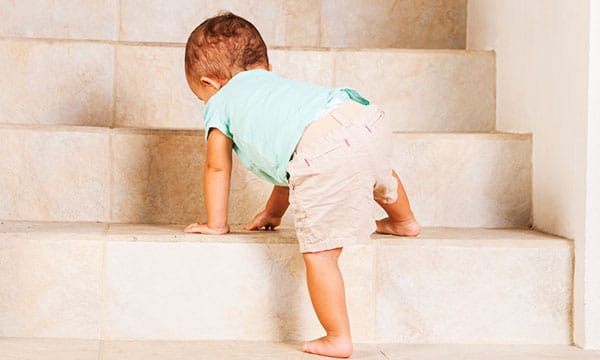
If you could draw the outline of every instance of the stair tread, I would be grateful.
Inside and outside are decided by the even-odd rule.
[[[16,324],[6,323],[3,334],[10,336],[55,336],[111,339],[166,340],[236,340],[299,341],[318,336],[322,333],[306,295],[304,268],[293,229],[287,227],[277,231],[243,232],[240,225],[233,226],[233,234],[214,236],[181,233],[185,225],[156,225],[103,223],[53,223],[0,221],[0,245],[8,254],[0,269],[7,281],[4,291],[9,316],[18,315]],[[408,238],[377,235],[346,245],[339,267],[344,274],[354,338],[356,342],[454,343],[498,344],[507,343],[570,344],[573,241],[527,229],[426,228],[418,238]],[[45,299],[54,294],[73,306],[73,310],[54,300],[50,309],[29,304],[27,316],[23,316],[22,293]],[[74,310],[87,316],[77,320],[81,328],[74,329],[69,321]],[[52,316],[46,328],[38,331],[34,321]],[[98,319],[99,309],[106,309],[105,318]]]
[[[0,238],[15,235],[20,235],[29,238],[45,238],[48,234],[60,235],[62,239],[101,239],[106,236],[109,241],[174,242],[229,243],[290,244],[296,244],[294,228],[283,227],[273,231],[244,231],[242,225],[232,225],[232,231],[225,235],[211,235],[187,234],[182,231],[185,225],[167,224],[131,224],[109,223],[61,222],[0,221]],[[379,234],[372,234],[371,239],[382,245],[413,246],[520,247],[539,247],[568,246],[572,245],[572,240],[530,229],[512,228],[462,228],[440,227],[424,227],[421,234],[417,237],[401,237]]]
[[[300,343],[290,342],[284,343],[272,342],[218,341],[104,341],[89,339],[25,338],[0,338],[0,358],[48,360],[69,358],[109,360],[122,358],[151,360],[168,359],[196,359],[199,355],[203,358],[234,359],[316,359],[320,357],[302,353]],[[538,360],[551,358],[557,360],[584,359],[600,359],[600,351],[584,350],[573,346],[563,345],[450,345],[442,344],[426,345],[374,344],[355,344],[353,358],[378,360],[403,359],[424,359],[441,358],[450,360],[457,359],[503,359]]]
[[[59,124],[0,124],[0,130],[10,130],[15,131],[19,130],[28,131],[44,131],[67,132],[88,132],[97,133],[116,132],[138,134],[155,134],[166,135],[170,134],[177,135],[203,136],[204,129],[199,129],[175,127],[171,128],[167,127],[120,127],[122,126],[113,127]],[[392,132],[395,136],[434,137],[473,137],[509,139],[525,139],[531,137],[531,133],[517,133],[497,131],[409,131],[393,130]]]

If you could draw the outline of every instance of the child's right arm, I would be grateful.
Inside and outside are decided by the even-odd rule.
[[[224,234],[229,232],[228,219],[228,206],[230,187],[232,163],[232,140],[225,136],[220,130],[216,129],[211,129],[208,137],[207,152],[204,170],[204,195],[207,214],[207,223],[197,223],[191,224],[185,228],[184,232],[189,232],[209,234]]]

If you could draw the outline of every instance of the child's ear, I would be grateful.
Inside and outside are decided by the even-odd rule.
[[[200,81],[203,86],[206,86],[214,88],[215,90],[219,90],[221,86],[220,82],[217,81],[211,78],[204,76],[203,75],[200,79]]]
[[[268,66],[268,71],[272,71],[272,66],[270,63]]]

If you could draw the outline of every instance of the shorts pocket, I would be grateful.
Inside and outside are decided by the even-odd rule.
[[[290,206],[294,217],[294,221],[296,233],[299,243],[304,244],[316,244],[319,240],[314,232],[307,213],[306,208],[299,199],[295,191],[290,186]]]

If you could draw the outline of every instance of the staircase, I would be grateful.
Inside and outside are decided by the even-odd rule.
[[[187,88],[183,71],[183,43],[190,30],[202,19],[225,7],[255,22],[270,46],[270,59],[276,73],[333,87],[352,86],[384,109],[394,125],[394,161],[424,232],[416,239],[376,235],[345,248],[341,260],[354,339],[359,345],[353,357],[366,359],[449,358],[582,359],[600,355],[571,348],[573,241],[531,230],[531,135],[495,132],[495,53],[464,50],[465,0],[397,3],[385,0],[378,6],[359,1],[256,2],[214,1],[204,7],[187,0],[170,3],[108,0],[82,4],[23,7],[31,1],[0,3],[0,12],[11,15],[0,29],[0,359],[181,359],[185,358],[262,359],[313,358],[298,351],[297,342],[322,335],[308,298],[303,267],[289,214],[280,230],[272,232],[244,232],[239,225],[227,236],[182,234],[183,225],[204,218],[202,172],[205,150],[201,117],[202,106]],[[229,222],[241,225],[262,208],[271,188],[235,162]],[[23,22],[25,12],[49,22],[50,26]],[[381,18],[384,24],[374,33],[373,21]],[[382,215],[375,206],[365,214]],[[333,19],[349,19],[353,27]]]

